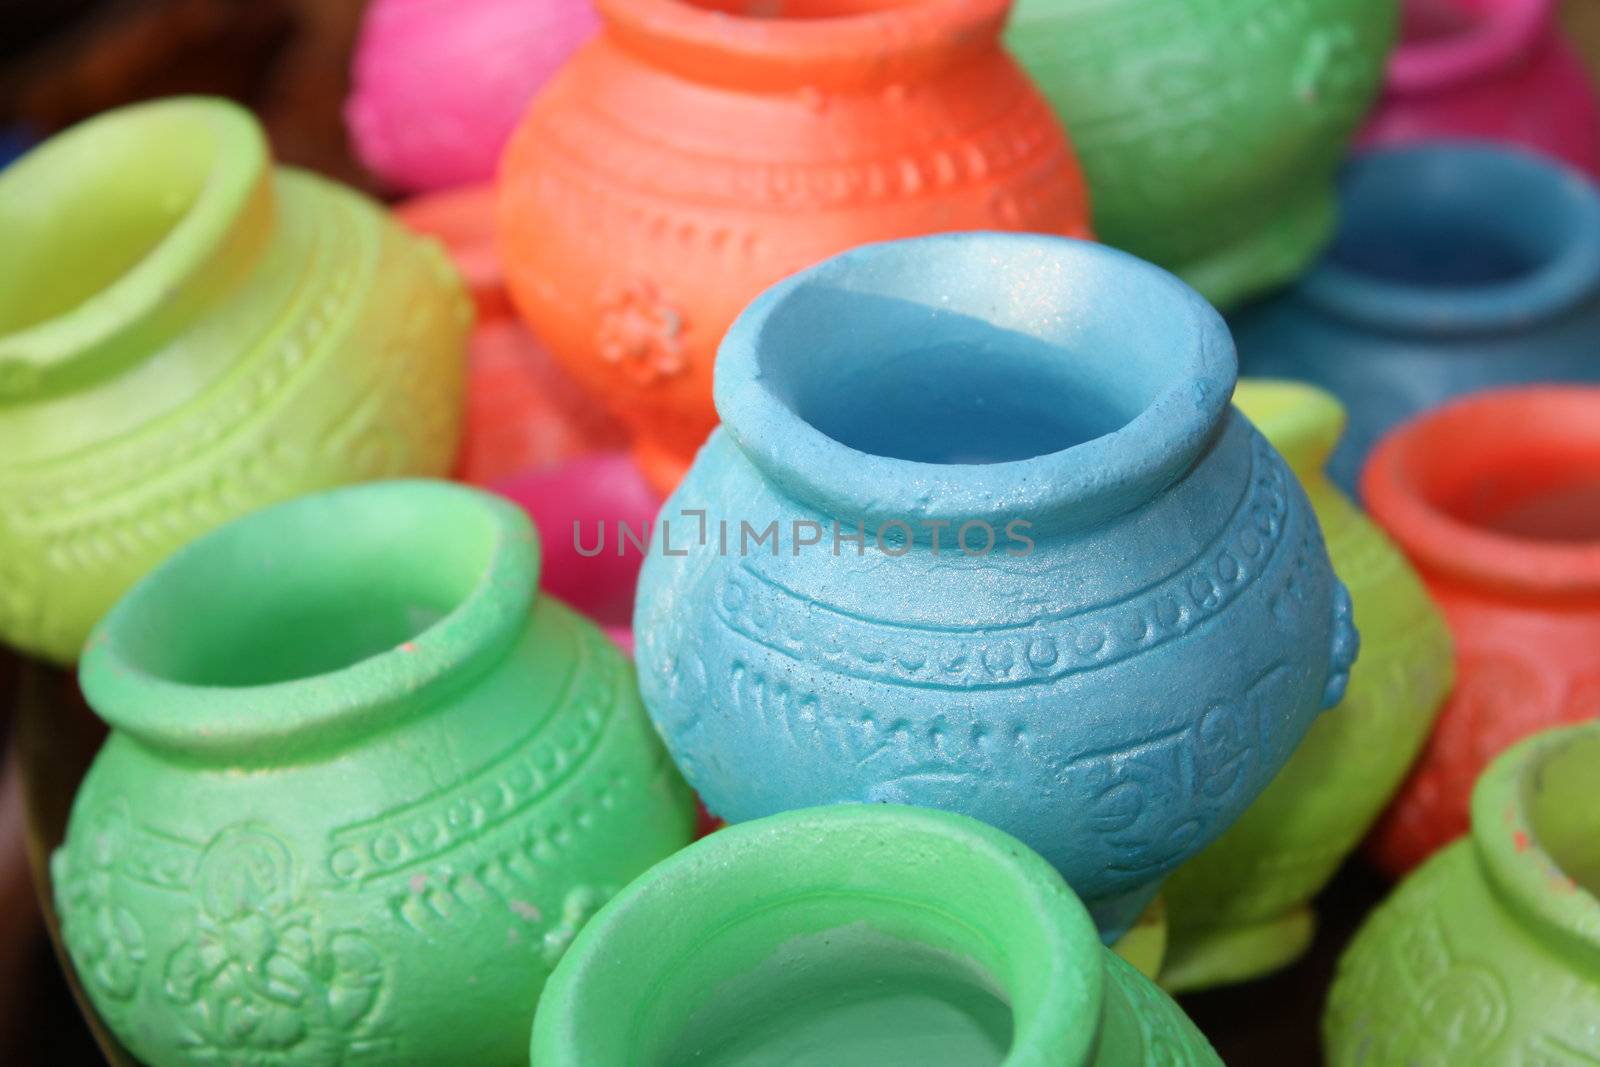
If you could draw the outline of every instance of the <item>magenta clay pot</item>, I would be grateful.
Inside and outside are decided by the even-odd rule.
[[[1592,173],[1600,174],[1600,107],[1593,82],[1579,55],[1559,30],[1557,0],[1407,0],[1402,41],[1391,57],[1383,94],[1359,140],[1366,146],[1438,138],[1479,138],[1513,143],[1550,155]]]

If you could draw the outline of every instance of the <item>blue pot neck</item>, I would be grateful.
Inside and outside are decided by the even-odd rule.
[[[1092,527],[1141,505],[1187,472],[1220,426],[1237,375],[1233,345],[1219,316],[1201,297],[1161,269],[1102,245],[1039,235],[970,232],[863,246],[777,284],[743,312],[725,337],[716,365],[715,400],[724,425],[735,444],[774,488],[822,514],[863,519],[867,524],[1029,520],[1040,532]]]

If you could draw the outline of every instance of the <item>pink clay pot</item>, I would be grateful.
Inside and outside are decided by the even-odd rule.
[[[533,519],[541,534],[541,587],[602,625],[628,652],[632,650],[631,622],[635,589],[644,551],[620,535],[623,522],[641,542],[648,542],[650,529],[663,499],[651,488],[629,455],[615,452],[583,456],[552,468],[524,473],[495,483],[491,488],[521,506]]]
[[[1556,0],[1406,0],[1402,43],[1391,56],[1383,96],[1358,140],[1367,145],[1446,137],[1480,138],[1515,143],[1541,152],[1600,175],[1600,109],[1594,85],[1577,53],[1559,32]]]
[[[418,192],[492,180],[502,148],[530,98],[600,24],[590,0],[374,0],[366,12],[355,52],[352,89],[344,114],[359,157],[373,173],[397,189]]]

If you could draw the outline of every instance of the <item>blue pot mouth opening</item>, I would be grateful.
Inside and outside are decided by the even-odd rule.
[[[1301,294],[1324,311],[1364,325],[1395,332],[1434,335],[1516,331],[1566,313],[1600,295],[1600,189],[1579,172],[1520,150],[1471,141],[1434,141],[1415,146],[1364,153],[1348,163],[1340,183],[1341,226],[1323,261],[1301,282]]]
[[[1029,518],[1037,522],[1097,522],[1135,507],[1188,470],[1224,416],[1237,372],[1231,339],[1214,309],[1172,275],[1129,255],[1093,243],[1041,235],[970,232],[861,246],[777,284],[746,309],[725,337],[716,366],[715,398],[724,426],[739,448],[781,491],[834,516],[880,520]]]

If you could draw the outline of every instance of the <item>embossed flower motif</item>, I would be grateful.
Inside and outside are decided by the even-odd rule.
[[[184,1007],[198,1047],[219,1055],[219,1062],[265,1066],[291,1063],[327,1067],[341,1063],[350,1050],[352,1033],[376,1005],[382,976],[380,955],[362,935],[347,931],[319,937],[312,911],[296,899],[292,858],[286,845],[266,830],[246,827],[226,830],[208,846],[196,879],[201,899],[193,937],[169,957],[164,980],[167,997]]]
[[[131,913],[115,904],[114,875],[127,827],[127,809],[115,804],[93,817],[79,838],[54,855],[51,874],[60,894],[62,933],[81,978],[101,994],[118,999],[130,999],[137,990],[146,957],[146,944],[143,929]]]
[[[598,336],[600,358],[625,370],[636,385],[647,386],[685,371],[687,362],[683,336],[687,325],[682,312],[665,297],[655,283],[646,279],[637,279],[609,287],[601,293]]]

